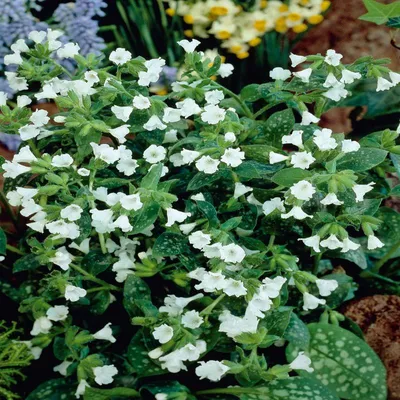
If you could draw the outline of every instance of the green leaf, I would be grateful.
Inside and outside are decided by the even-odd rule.
[[[181,234],[170,232],[165,232],[159,236],[156,241],[153,248],[153,255],[158,257],[178,255],[185,252],[188,248],[187,243],[187,238]]]
[[[7,238],[5,233],[1,227],[0,230],[0,254],[6,254],[6,252]]]
[[[373,148],[360,148],[357,152],[347,153],[344,157],[337,161],[337,171],[347,170],[351,170],[355,172],[360,172],[369,170],[378,165],[382,163],[386,158],[388,152],[384,150]]]
[[[306,324],[293,312],[291,312],[289,323],[284,333],[284,339],[288,340],[291,343],[298,348],[303,349],[307,349],[309,345],[310,339],[310,334]]]
[[[82,260],[82,265],[86,271],[90,272],[91,274],[95,276],[103,272],[109,268],[113,262],[112,258],[110,254],[103,254],[101,250],[93,250],[86,254]]]
[[[245,152],[246,159],[251,159],[261,163],[264,163],[269,164],[269,154],[271,151],[275,152],[280,151],[276,148],[268,145],[243,145],[245,146],[241,146],[241,150]]]
[[[268,335],[273,335],[283,337],[286,330],[290,321],[292,312],[292,308],[286,307],[280,307],[280,308],[266,312],[265,317],[262,321],[262,325],[266,327],[268,331]]]
[[[166,374],[168,370],[164,370],[149,357],[148,356],[148,352],[154,348],[149,348],[146,344],[146,339],[147,335],[143,329],[140,329],[134,336],[129,344],[127,354],[127,358],[133,369],[137,373],[139,377],[143,377],[150,376]]]
[[[385,5],[375,0],[363,0],[364,4],[368,11],[366,14],[362,15],[359,19],[366,21],[372,22],[379,25],[385,24],[390,18],[395,18],[400,16],[400,4],[398,1],[394,1],[393,3]]]
[[[15,262],[13,268],[13,272],[15,273],[25,271],[29,271],[37,269],[41,264],[40,263],[37,258],[35,254],[29,254],[24,256]]]
[[[140,185],[141,188],[145,188],[151,190],[157,190],[157,186],[160,180],[162,172],[163,164],[159,163],[154,166],[151,169],[143,178]]]
[[[319,323],[313,323],[308,326],[311,336],[309,352],[314,372],[310,373],[302,370],[297,371],[301,376],[312,377],[320,381],[341,398],[355,400],[386,400],[387,396],[386,381],[386,371],[381,361],[367,343],[351,332],[334,325]],[[289,363],[294,360],[300,350],[289,343],[286,352]]]
[[[270,116],[264,125],[262,134],[256,137],[256,141],[262,140],[262,142],[275,147],[280,148],[283,146],[281,141],[282,137],[289,134],[293,128],[295,121],[292,109],[287,109],[282,111],[277,112]]]
[[[129,388],[122,387],[109,389],[102,389],[87,387],[84,394],[83,399],[86,400],[118,400],[121,398],[127,398],[131,399],[140,396],[136,390]]]
[[[187,190],[192,191],[196,191],[201,188],[205,186],[213,184],[216,181],[221,177],[221,173],[222,172],[218,171],[214,174],[206,174],[203,172],[198,172],[190,181],[187,187]]]
[[[395,186],[392,190],[391,189],[390,196],[393,196],[400,197],[400,185]]]
[[[305,170],[298,168],[287,168],[277,172],[272,178],[272,181],[278,185],[283,185],[281,186],[289,187],[298,182],[304,179],[308,178],[312,175],[310,171]]]
[[[197,205],[199,209],[206,218],[208,219],[210,227],[214,227],[214,228],[219,226],[219,221],[216,210],[212,204],[206,201],[197,201]]]
[[[90,300],[90,312],[97,315],[102,315],[108,308],[111,303],[110,300],[110,292],[105,290],[102,290],[94,295]]]
[[[118,178],[114,177],[116,178],[111,178],[101,179],[96,181],[96,187],[105,187],[109,189],[115,189],[129,184],[131,180],[120,178]]]
[[[241,390],[243,394],[239,395],[240,400],[339,400],[335,394],[316,380],[302,377],[293,377],[286,379],[279,379],[269,382],[267,386],[244,388],[237,387],[237,391],[239,394]],[[232,391],[233,395],[236,387],[232,387]]]
[[[144,280],[134,274],[130,274],[125,282],[124,289],[124,298],[123,303],[125,308],[131,317],[137,316],[142,314],[147,317],[155,317],[158,313],[158,309],[153,305],[151,297],[151,292],[149,287]]]
[[[132,224],[134,228],[131,234],[137,234],[142,232],[156,221],[160,209],[160,205],[155,202],[150,202],[145,204],[134,217]]]
[[[34,391],[29,394],[26,400],[71,400],[75,399],[75,392],[76,388],[69,383],[66,379],[61,378],[47,381],[38,386]]]
[[[235,173],[244,181],[252,179],[264,179],[268,178],[283,166],[277,165],[273,165],[260,163],[255,161],[244,161],[235,169]]]

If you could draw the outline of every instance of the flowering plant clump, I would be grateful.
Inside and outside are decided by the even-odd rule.
[[[203,38],[214,37],[221,42],[221,47],[234,54],[240,59],[248,58],[250,48],[258,46],[262,41],[262,37],[268,32],[274,31],[280,33],[286,33],[290,31],[296,34],[302,33],[308,30],[310,26],[316,25],[322,22],[324,18],[322,14],[330,7],[331,2],[324,0],[294,0],[287,2],[276,0],[269,1],[261,0],[256,1],[247,9],[232,0],[183,1],[165,0],[168,4],[166,12],[169,16],[179,15],[190,28],[184,31],[187,36]]]
[[[366,77],[376,77],[380,91],[400,83],[400,75],[385,67],[386,61],[364,57],[347,66],[341,64],[341,55],[330,49],[326,55],[291,56],[292,66],[306,66],[298,72],[276,68],[271,73],[272,83],[246,86],[238,96],[210,77],[230,75],[231,67],[196,51],[197,41],[179,41],[186,53],[183,79],[172,84],[173,92],[167,96],[149,95],[148,85],[158,80],[165,60],[134,58],[122,47],[109,54],[113,68],[99,68],[99,59],[90,55],[85,58],[73,42],[53,50],[51,34],[31,33],[23,48],[21,42],[15,78],[27,87],[40,84],[40,90],[30,96],[21,92],[15,108],[8,107],[6,94],[1,93],[0,129],[20,136],[23,142],[13,160],[3,162],[6,198],[27,220],[27,230],[17,245],[9,236],[7,249],[3,237],[0,249],[19,284],[11,296],[20,303],[21,318],[30,321],[30,340],[26,342],[38,364],[43,349],[53,361],[54,370],[63,377],[44,381],[26,400],[50,399],[55,392],[62,398],[107,399],[137,397],[163,399],[232,398],[249,399],[386,399],[385,370],[373,350],[348,327],[336,307],[353,296],[358,285],[343,269],[335,269],[335,259],[344,259],[364,269],[373,264],[392,239],[379,230],[388,214],[379,204],[391,192],[381,176],[392,168],[388,153],[399,154],[398,133],[388,130],[364,137],[360,143],[318,126],[320,115],[350,93],[352,83]],[[60,113],[51,116],[44,110],[30,111],[29,104],[43,98],[55,101]],[[72,57],[79,67],[69,80],[58,60]],[[9,208],[17,227],[21,223]]]

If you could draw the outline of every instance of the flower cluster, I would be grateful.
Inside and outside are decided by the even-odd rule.
[[[191,27],[184,32],[189,37],[206,38],[212,36],[221,41],[221,47],[234,54],[240,59],[249,57],[249,48],[258,46],[267,32],[275,31],[279,33],[285,33],[291,31],[297,34],[307,31],[310,26],[320,24],[324,18],[322,14],[330,7],[330,1],[322,0],[292,0],[288,2],[277,0],[267,1],[259,0],[247,10],[232,0],[213,0],[189,2],[185,1],[165,0],[169,4],[166,13],[172,17],[176,14],[183,18],[184,22]]]
[[[344,299],[351,295],[352,285],[341,285],[347,274],[327,274],[320,261],[346,257],[385,246],[378,236],[381,220],[376,216],[381,198],[375,189],[374,168],[388,162],[388,151],[395,152],[398,133],[386,130],[376,142],[359,143],[318,125],[322,112],[349,94],[353,81],[376,76],[380,90],[382,79],[390,78],[391,85],[398,83],[398,75],[384,67],[381,60],[363,58],[346,67],[340,63],[342,56],[330,49],[327,54],[303,57],[291,54],[292,65],[308,64],[299,73],[277,68],[270,72],[273,82],[247,87],[239,97],[211,78],[232,74],[232,66],[195,51],[199,41],[179,41],[186,53],[184,76],[172,85],[172,93],[167,96],[150,95],[149,87],[160,79],[165,60],[134,58],[130,52],[119,47],[108,56],[113,68],[100,68],[96,57],[81,57],[78,44],[59,42],[60,31],[30,32],[31,45],[23,40],[15,43],[6,61],[19,69],[7,77],[15,90],[27,90],[34,81],[42,87],[31,97],[21,94],[12,110],[7,104],[7,93],[0,93],[0,128],[24,140],[16,156],[2,165],[8,185],[7,200],[27,220],[28,232],[18,252],[25,255],[14,264],[14,272],[36,272],[38,281],[19,309],[32,319],[31,340],[26,342],[36,359],[51,342],[59,363],[53,369],[74,382],[75,397],[102,392],[93,385],[121,384],[125,375],[144,377],[192,370],[200,379],[236,381],[243,386],[288,379],[292,370],[310,373],[320,367],[305,343],[288,353],[286,365],[267,360],[266,347],[299,344],[299,336],[293,329],[307,328],[296,313],[314,318],[320,306],[325,307],[323,315],[337,322],[340,317],[333,299],[340,287]],[[80,326],[78,315],[83,312],[107,317],[98,330]],[[111,346],[124,334],[134,334],[125,356],[112,354]],[[60,111],[54,116],[43,110],[32,111],[28,106],[41,99],[53,100]],[[72,59],[80,66],[73,79],[66,79],[65,70],[57,60]],[[127,380],[126,386],[110,393],[133,395],[138,380]],[[122,330],[120,313],[110,312],[109,306],[127,310],[130,318]],[[158,399],[170,398],[167,393],[157,390]],[[267,112],[275,106],[281,106],[280,111]]]

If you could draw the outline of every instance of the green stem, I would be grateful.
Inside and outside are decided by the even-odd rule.
[[[236,101],[241,107],[246,116],[251,119],[254,119],[253,113],[251,111],[245,103],[239,96],[234,93],[217,82],[213,82],[214,86],[216,86],[220,89],[226,94],[228,95]]]
[[[34,140],[28,140],[28,143],[32,151],[37,158],[41,158],[41,153],[38,149],[33,141]]]
[[[211,304],[201,311],[200,314],[202,316],[210,314],[211,312],[218,304],[226,295],[225,294],[221,294],[218,298],[214,300]]]
[[[315,257],[314,260],[313,273],[315,276],[318,272],[319,264],[321,260],[322,256],[322,253],[318,253]]]
[[[254,388],[236,387],[231,387],[227,388],[218,388],[206,390],[203,390],[196,392],[196,395],[220,394],[234,394],[232,395],[238,394],[242,394],[249,393],[256,394],[256,390]]]
[[[7,250],[20,255],[24,255],[26,254],[22,252],[22,251],[15,247],[11,245],[7,244],[6,247]]]
[[[5,208],[7,213],[10,217],[15,227],[18,228],[18,220],[13,211],[6,197],[3,192],[4,191],[0,191],[0,200],[3,204]]]
[[[70,264],[70,267],[84,276],[85,276],[87,280],[91,281],[100,285],[105,288],[106,288],[110,289],[108,290],[121,291],[121,288],[119,288],[100,279],[95,277],[91,274],[79,266],[74,264]]]
[[[271,235],[269,241],[267,249],[267,253],[269,251],[271,251],[272,247],[273,247],[276,236],[275,235]]]
[[[378,272],[383,265],[394,255],[400,246],[400,240],[399,240],[391,247],[384,257],[381,258],[375,265],[373,269],[374,272]]]
[[[274,103],[268,104],[262,108],[254,114],[254,119],[255,119],[273,107],[283,102],[277,102],[279,103]]]

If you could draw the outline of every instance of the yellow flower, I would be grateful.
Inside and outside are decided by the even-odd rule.
[[[183,17],[185,18],[183,18],[185,23],[189,24],[193,24],[194,22],[194,17],[192,15],[188,14]]]
[[[260,32],[264,32],[266,29],[266,21],[262,20],[256,20],[253,25],[256,30]]]
[[[228,14],[228,9],[226,7],[220,6],[214,6],[210,8],[210,13],[217,16],[223,16]]]
[[[260,4],[260,8],[263,9],[267,7],[268,3],[268,1],[266,0],[261,0]]]
[[[300,0],[300,5],[305,6],[309,4],[309,0]]]
[[[288,11],[289,9],[289,7],[285,4],[283,4],[278,8],[279,12],[283,13]]]
[[[221,40],[225,40],[230,38],[231,34],[230,32],[226,31],[222,30],[224,31],[221,31],[217,32],[215,36],[219,39]]]
[[[245,58],[249,57],[249,52],[245,51],[244,52],[240,52],[236,54],[237,58],[241,59],[245,59]]]
[[[306,24],[302,23],[293,27],[292,28],[293,32],[297,33],[301,33],[306,31],[308,28],[308,26]]]
[[[320,23],[324,20],[324,17],[322,15],[318,14],[316,15],[311,16],[308,18],[308,22],[311,24],[316,25]]]
[[[256,37],[247,42],[251,47],[255,47],[259,45],[261,43],[261,39],[258,37]]]
[[[156,95],[163,96],[168,94],[168,93],[167,89],[163,88],[165,89],[161,89],[156,92]]]
[[[297,13],[293,13],[289,14],[287,18],[291,21],[299,21],[301,19],[301,15]]]
[[[166,14],[170,16],[171,17],[173,17],[175,14],[175,10],[172,8],[167,8],[166,10]]]
[[[194,36],[193,31],[189,29],[188,30],[184,30],[184,33],[186,37],[193,38]]]
[[[277,19],[275,25],[275,30],[279,33],[283,33],[287,32],[288,26],[287,28],[286,19],[285,17],[281,17]]]
[[[331,1],[325,0],[323,2],[322,0],[321,7],[321,12],[323,12],[327,10],[331,5]]]
[[[214,75],[210,77],[211,80],[216,81],[217,80],[217,76],[215,75]]]
[[[229,50],[231,51],[229,52],[235,53],[233,54],[239,53],[242,48],[242,46],[238,44],[231,46]]]

